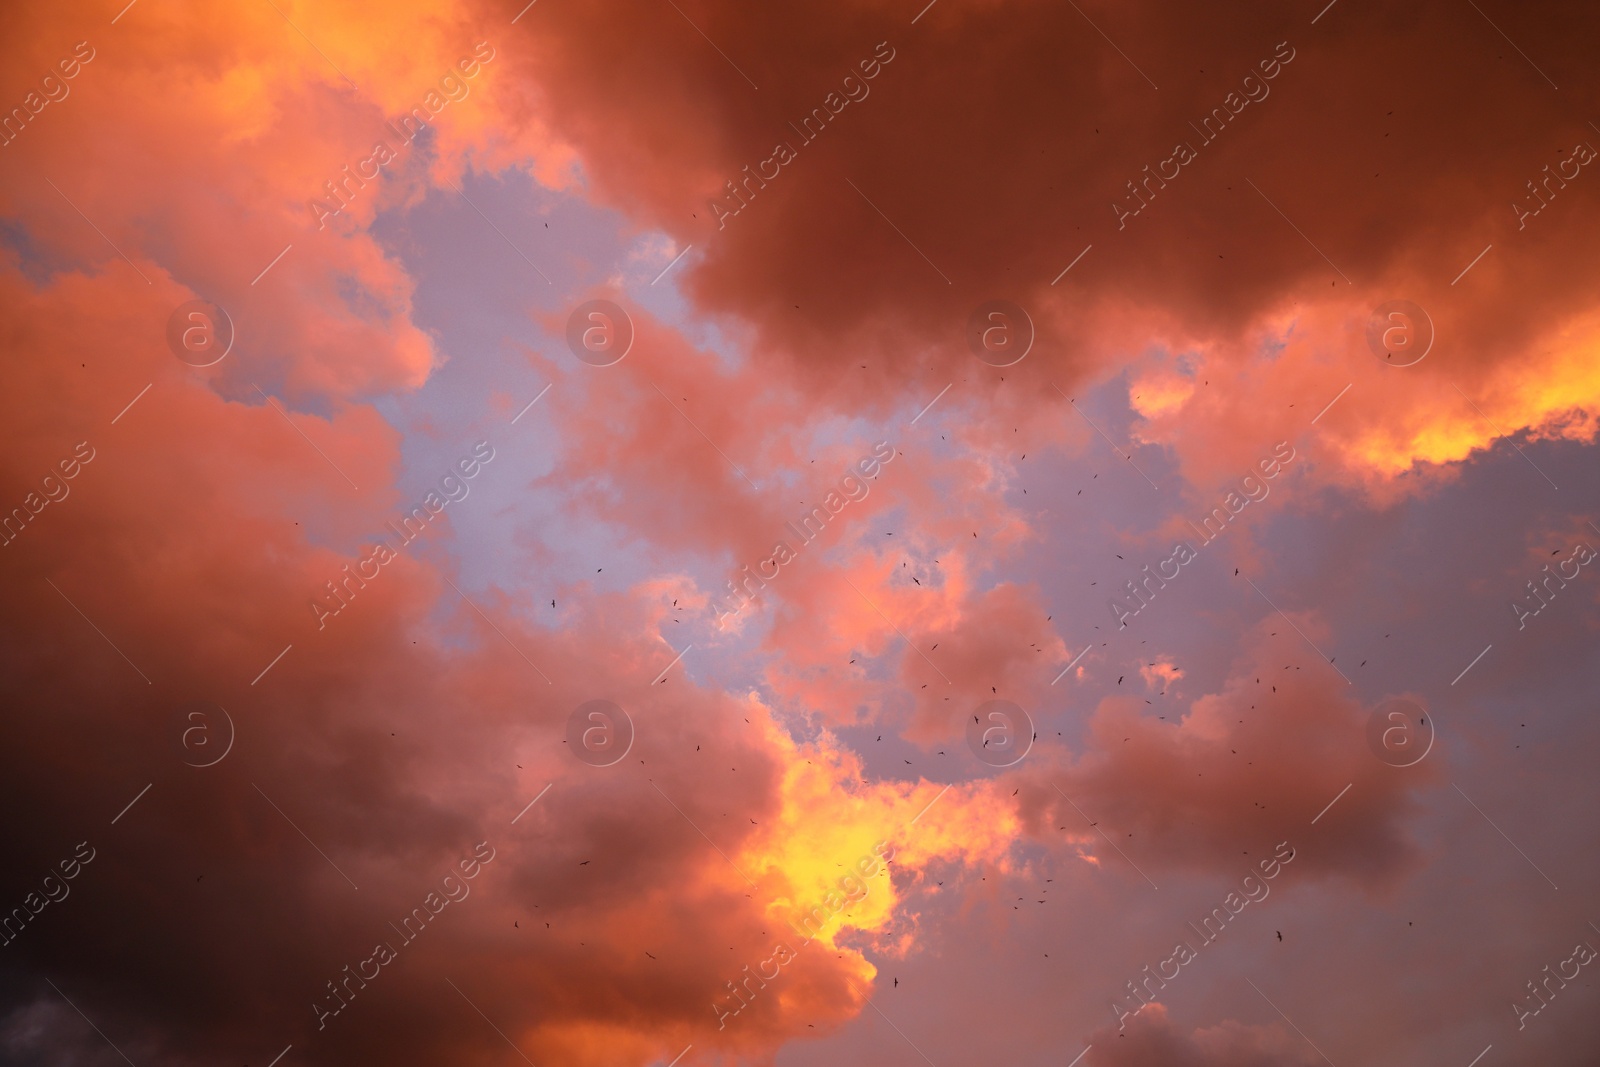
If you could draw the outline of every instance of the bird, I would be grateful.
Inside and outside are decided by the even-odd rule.
[[[1280,931],[1275,931],[1277,935],[1277,939],[1281,942],[1283,940],[1283,936]]]
[[[647,951],[645,951],[645,955],[652,959],[658,959],[655,957]]]
[[[898,983],[898,979],[896,976],[894,979],[894,987],[896,987],[897,989]]]

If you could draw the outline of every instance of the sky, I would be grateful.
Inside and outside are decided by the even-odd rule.
[[[758,8],[715,0],[162,3],[95,0],[0,11],[0,586],[0,1062],[21,1067],[413,1065],[1220,1067],[1592,1065],[1600,1046],[1600,818],[1594,802],[1600,619],[1600,176],[1599,12],[1575,5],[1448,0],[1201,5],[895,0]]]

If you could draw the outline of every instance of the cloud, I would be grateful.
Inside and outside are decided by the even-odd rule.
[[[1306,649],[1300,636],[1287,628],[1271,633],[1277,617],[1257,624],[1247,635],[1220,691],[1193,698],[1181,715],[1164,718],[1133,696],[1103,698],[1091,717],[1084,752],[1058,772],[1062,790],[1143,868],[1226,872],[1244,868],[1282,840],[1298,850],[1296,874],[1349,878],[1372,888],[1391,884],[1422,858],[1405,826],[1418,809],[1418,791],[1438,783],[1436,765],[1424,761],[1401,772],[1379,761],[1364,741],[1369,708],[1349,694],[1341,677]],[[1042,766],[1020,771],[1047,802],[1027,819],[1035,833],[1054,838],[1057,826],[1079,832],[1084,818],[1038,777],[1056,778],[1056,768]],[[1315,636],[1320,628],[1314,618],[1304,615],[1297,624]],[[1312,830],[1311,821],[1338,796],[1340,801]],[[1101,857],[1103,862],[1127,870],[1120,857]]]
[[[829,7],[757,20],[709,5],[693,21],[724,53],[717,58],[678,13],[663,8],[621,27],[597,10],[540,13],[550,32],[508,59],[533,114],[577,150],[598,196],[701,251],[681,281],[703,310],[747,321],[768,358],[817,396],[865,362],[869,380],[919,380],[937,389],[952,376],[971,377],[988,396],[1104,377],[1151,348],[1192,354],[1193,383],[1150,386],[1141,410],[1157,423],[1143,432],[1202,464],[1234,436],[1243,406],[1277,438],[1299,428],[1355,375],[1363,381],[1330,425],[1347,478],[1382,482],[1418,464],[1452,463],[1521,427],[1593,439],[1588,416],[1600,399],[1583,365],[1595,332],[1580,295],[1593,285],[1578,250],[1594,236],[1576,204],[1585,171],[1546,190],[1543,213],[1520,227],[1512,207],[1547,164],[1574,170],[1574,152],[1593,132],[1540,106],[1550,86],[1528,67],[1489,79],[1468,75],[1504,47],[1489,25],[1473,25],[1448,59],[1430,47],[1437,25],[1461,20],[1442,2],[1408,16],[1383,15],[1380,47],[1337,12],[1312,28],[1264,5],[1235,19],[1126,6],[1104,28],[1116,40],[1137,42],[1138,66],[1111,52],[1077,12],[1044,4],[967,6],[905,24],[898,9]],[[798,140],[791,124],[880,40],[895,52],[865,100],[847,106],[777,182],[747,188],[749,206],[720,229],[706,203],[776,140]],[[995,264],[1004,264],[1007,296],[1030,308],[1041,339],[1004,388],[965,351],[965,316],[993,293]],[[1426,308],[1439,336],[1431,357],[1415,368],[1383,367],[1364,337],[1374,307],[1399,298]],[[1461,136],[1460,99],[1477,114],[1508,116],[1509,141],[1489,149]],[[1550,35],[1541,70],[1582,69],[1569,32]],[[1176,140],[1200,153],[1176,178],[1151,177]],[[1249,74],[1223,132],[1196,127]],[[1293,340],[1268,370],[1260,367],[1259,338],[1294,329]],[[1237,376],[1254,385],[1205,418],[1206,397]],[[1444,378],[1478,401],[1495,397],[1488,421],[1473,418]],[[1356,61],[1366,75],[1332,95],[1328,80]],[[868,389],[854,403],[871,411],[886,397]],[[592,63],[593,40],[605,40],[609,63]],[[1424,86],[1453,85],[1449,107]],[[1425,162],[1447,154],[1458,166],[1442,170]],[[1409,378],[1429,388],[1388,388]]]
[[[1309,1067],[1323,1061],[1307,1043],[1277,1023],[1265,1026],[1245,1025],[1230,1019],[1214,1026],[1186,1031],[1170,1019],[1165,1006],[1155,1001],[1130,1020],[1124,1033],[1111,1024],[1095,1032],[1088,1041],[1093,1046],[1086,1060],[1091,1067]]]
[[[1143,527],[1172,500],[1204,500],[1283,439],[1306,449],[1303,478],[1344,509],[1439,499],[1495,441],[1592,442],[1599,386],[1588,170],[1535,194],[1524,186],[1589,136],[1488,26],[1448,4],[1307,19],[1261,3],[1229,15],[1141,6],[1079,12],[1032,1],[906,9],[833,3],[755,16],[730,4],[649,5],[624,17],[594,5],[412,5],[183,10],[140,4],[95,28],[47,6],[7,13],[6,66],[34,79],[87,32],[99,53],[8,148],[0,318],[12,364],[0,405],[0,469],[10,510],[84,441],[96,458],[3,549],[8,717],[0,801],[16,812],[5,907],[82,839],[101,857],[9,947],[6,1055],[43,1064],[103,1054],[56,997],[66,993],[137,1062],[268,1061],[283,1041],[308,1062],[501,1062],[508,1040],[536,1062],[667,1063],[680,1051],[763,1062],[813,1036],[858,1041],[886,959],[910,965],[945,951],[938,921],[1000,907],[998,887],[1082,856],[1085,894],[1138,879],[1098,830],[1153,876],[1235,874],[1280,840],[1298,850],[1287,881],[1342,882],[1380,900],[1431,858],[1423,792],[1444,782],[1440,761],[1391,769],[1366,749],[1366,721],[1386,693],[1353,689],[1314,652],[1354,611],[1300,611],[1158,638],[1129,661],[1145,695],[1092,689],[1116,654],[1097,642],[1072,691],[1049,682],[1077,651],[1078,546]],[[310,606],[415,494],[423,446],[508,436],[513,390],[490,355],[513,350],[555,387],[537,414],[547,433],[503,445],[524,479],[458,503],[320,629]],[[1311,1056],[1278,1025],[1178,1028],[1157,1004],[1120,1037],[1101,1030],[1087,1063],[1294,1066]],[[513,199],[529,188],[619,232],[625,271],[566,234],[524,246],[553,272],[456,301],[451,287],[510,242],[478,184]],[[896,457],[731,627],[712,630],[713,599],[880,440]],[[498,853],[461,899],[322,1030],[312,1004],[479,841]],[[894,60],[723,229],[707,204],[883,41]],[[1062,736],[993,780],[966,781],[965,716],[993,695],[1057,718]],[[1037,501],[1111,440],[1169,467],[1175,496],[1129,504],[1107,491],[1089,516]],[[1128,200],[1129,185],[1268,54],[1296,55],[1181,175]],[[627,304],[638,334],[627,362],[596,375],[560,347],[571,305],[593,295]],[[197,296],[226,307],[239,337],[228,360],[196,371],[166,349],[167,317]],[[987,367],[965,347],[968,316],[996,296],[1026,305],[1039,337],[1023,364]],[[1396,368],[1366,346],[1372,308],[1403,297],[1427,308],[1438,338],[1423,362]],[[626,758],[602,769],[574,758],[568,716],[597,697],[623,705],[637,730]],[[1556,81],[1583,69],[1595,14],[1532,8],[1517,15]],[[726,1029],[717,1025],[728,987],[822,904],[819,935]],[[196,699],[227,707],[238,735],[213,768],[184,766],[172,713]],[[347,179],[418,103],[436,115],[374,178]],[[1349,568],[1308,578],[1311,602],[1394,595],[1395,583],[1352,587]],[[849,909],[827,902],[882,841],[895,855]],[[1431,551],[1405,578],[1421,593],[1455,582],[1460,557]],[[1247,516],[1257,559],[1302,552],[1303,541]],[[989,967],[1082,944],[1069,924],[1054,945],[987,945]],[[1089,392],[1120,400],[1105,438],[1082,403]],[[851,748],[865,726],[890,732],[903,755]],[[492,514],[507,541],[482,554],[468,535]],[[967,895],[941,883],[954,867],[982,873]],[[663,290],[643,279],[692,244]],[[1332,536],[1390,536],[1358,515]],[[1509,202],[1549,201],[1521,226]],[[1437,1003],[1468,1004],[1444,976]],[[1286,522],[1313,505],[1286,492]],[[317,223],[334,181],[340,213]]]

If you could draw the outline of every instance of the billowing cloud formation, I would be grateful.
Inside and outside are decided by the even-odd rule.
[[[912,877],[931,860],[998,859],[1015,837],[1006,805],[975,791],[864,783],[858,760],[827,743],[797,746],[758,701],[649,685],[662,663],[660,586],[603,602],[561,631],[527,628],[479,591],[465,603],[423,553],[474,500],[452,503],[417,544],[383,531],[400,555],[362,582],[349,569],[385,516],[406,513],[399,493],[360,497],[269,405],[233,403],[200,386],[177,361],[148,363],[157,380],[126,412],[96,411],[100,387],[69,369],[111,346],[122,305],[89,302],[86,279],[67,276],[33,299],[42,316],[78,322],[74,348],[38,349],[24,391],[46,396],[45,376],[59,379],[51,410],[15,411],[11,442],[18,472],[50,468],[81,430],[94,449],[64,498],[47,506],[6,551],[53,581],[28,584],[11,623],[16,685],[34,700],[78,708],[70,720],[19,721],[12,739],[40,759],[10,778],[10,797],[72,796],[76,827],[122,807],[152,772],[151,790],[113,831],[89,834],[104,857],[85,874],[58,934],[29,931],[19,953],[108,936],[129,898],[143,918],[117,938],[128,976],[152,977],[143,960],[174,953],[199,968],[172,981],[190,997],[263,997],[289,1040],[318,1057],[381,1047],[405,1056],[481,1041],[464,1033],[436,967],[485,1010],[516,990],[497,1017],[518,1018],[519,1043],[537,1055],[634,1062],[670,1032],[709,1046],[759,1049],[855,1014],[874,971],[859,953],[807,952],[790,984],[722,1034],[711,1009],[746,963],[765,958],[828,895],[836,869],[891,841],[895,878]],[[617,767],[588,767],[561,750],[567,713],[597,689],[632,711],[640,736]],[[354,478],[380,485],[394,446],[367,407],[351,406],[333,423],[292,416]],[[198,698],[227,708],[236,748],[212,770],[183,767],[169,704]],[[162,1048],[166,1009],[138,997],[113,1012],[130,1050]],[[820,944],[831,944],[841,927],[886,930],[898,893],[882,872],[861,912],[828,917]],[[482,841],[493,854],[461,900],[441,905],[439,878]],[[16,628],[21,618],[77,619],[91,619],[66,642]],[[336,544],[314,545],[281,515],[319,512]],[[18,1056],[55,1054],[65,1047],[15,1021]],[[112,891],[153,856],[168,874],[129,897]],[[414,947],[399,924],[415,907],[440,908]],[[36,827],[18,847],[48,857],[62,827]],[[97,999],[121,999],[103,974],[66,973]],[[255,1038],[229,1022],[205,1038],[218,1051]],[[168,471],[158,489],[127,480],[140,467]],[[264,863],[282,872],[269,888],[251,874]],[[474,478],[484,494],[498,471],[491,461]],[[95,548],[115,521],[117,553]],[[344,604],[336,617],[311,610],[311,601]],[[727,943],[728,957],[702,955],[707,940]],[[445,632],[431,636],[430,615],[443,610]],[[618,988],[620,1001],[593,998],[596,987]],[[95,754],[73,757],[87,734]],[[47,767],[75,767],[64,783]],[[411,1022],[385,1033],[396,1012]],[[213,957],[215,937],[234,947]]]
[[[1157,435],[1197,459],[1226,444],[1242,413],[1277,430],[1300,425],[1355,376],[1369,388],[1348,399],[1340,456],[1357,477],[1388,477],[1417,463],[1451,462],[1519,427],[1593,436],[1586,417],[1598,400],[1586,367],[1595,332],[1580,295],[1594,286],[1579,250],[1594,237],[1580,203],[1595,131],[1558,103],[1551,80],[1572,84],[1587,63],[1574,44],[1588,15],[1546,4],[1519,13],[1542,46],[1537,68],[1515,52],[1485,16],[1438,2],[1405,16],[1335,10],[1313,23],[1267,4],[1228,15],[1138,7],[1096,13],[1040,4],[937,8],[911,24],[898,4],[752,16],[717,4],[650,11],[620,27],[600,8],[538,12],[540,30],[508,65],[538,87],[538,114],[576,147],[601,195],[705,250],[690,285],[700,302],[755,323],[763,345],[822,393],[852,370],[860,405],[881,403],[880,382],[974,367],[963,340],[968,312],[997,295],[1029,306],[1041,339],[1018,373],[1033,398],[1053,396],[1048,381],[1106,373],[1155,346],[1191,358],[1191,377],[1203,382],[1244,374],[1253,385],[1207,417],[1204,386],[1162,408],[1184,414],[1185,433]],[[1426,361],[1404,374],[1366,340],[1373,309],[1397,299],[1420,304],[1433,328],[1411,322],[1413,346],[1431,345]],[[1460,134],[1462,111],[1504,118],[1494,144]],[[775,141],[793,150],[793,161],[763,167]],[[1452,385],[1487,409],[1476,419]],[[608,62],[595,62],[590,42],[605,40]],[[1273,347],[1272,369],[1255,367]]]

